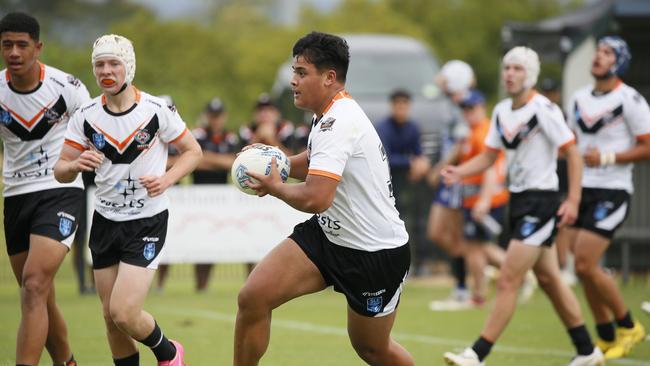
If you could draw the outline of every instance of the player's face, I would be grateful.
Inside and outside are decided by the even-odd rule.
[[[326,84],[327,76],[325,72],[321,73],[312,63],[307,62],[303,56],[296,56],[293,61],[293,76],[291,80],[295,107],[317,113],[322,106],[327,95],[327,91]]]
[[[462,109],[465,120],[472,126],[477,124],[483,121],[486,116],[486,112],[484,104],[478,104],[473,106],[463,106]]]
[[[507,64],[503,66],[502,73],[502,78],[506,92],[510,95],[515,95],[521,93],[524,89],[523,85],[526,77],[526,73],[524,67],[518,64]]]
[[[42,47],[42,43],[33,40],[29,34],[24,32],[3,32],[0,36],[0,41],[3,61],[9,72],[12,76],[24,76],[32,69],[37,61]]]
[[[612,49],[612,48],[604,44],[600,44],[597,48],[592,64],[591,70],[591,74],[596,78],[603,77],[607,76],[610,69],[616,62],[616,55]]]
[[[94,65],[94,72],[98,85],[103,91],[114,95],[118,92],[124,83],[126,75],[126,70],[124,64],[118,59],[114,57],[104,57],[95,61]]]

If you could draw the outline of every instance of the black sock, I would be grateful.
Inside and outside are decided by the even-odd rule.
[[[625,315],[622,319],[617,319],[616,322],[619,327],[622,327],[630,329],[634,327],[634,323],[632,319],[630,311],[627,311]]]
[[[156,322],[154,328],[150,335],[143,340],[138,341],[147,346],[151,349],[155,356],[158,362],[172,360],[176,354],[176,350],[172,343],[166,338]]]
[[[594,348],[593,344],[591,340],[588,332],[584,324],[567,330],[569,334],[579,356],[580,355],[589,355],[593,352]]]
[[[479,361],[483,361],[485,357],[489,354],[493,345],[494,344],[481,336],[476,341],[473,345],[472,348],[477,355],[479,359]]]
[[[133,354],[124,358],[117,359],[113,359],[113,361],[115,366],[139,366],[139,353],[137,352]]]
[[[596,324],[596,327],[597,333],[600,339],[605,340],[603,341],[611,342],[615,340],[615,326],[613,322],[608,322],[606,323]]]
[[[452,258],[451,263],[452,274],[456,280],[456,284],[457,288],[462,288],[462,289],[466,288],[466,284],[465,280],[466,276],[465,265],[465,261],[463,256],[460,256]]]

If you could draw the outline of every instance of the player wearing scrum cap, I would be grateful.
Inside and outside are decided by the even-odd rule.
[[[538,77],[540,65],[537,54],[531,49],[524,47],[515,47],[504,56],[502,64],[502,79],[510,98],[502,101],[494,108],[492,119],[485,143],[487,150],[460,166],[447,166],[442,173],[447,181],[455,182],[483,171],[495,162],[500,150],[505,149],[509,177],[511,238],[498,280],[495,304],[489,315],[487,322],[475,343],[459,354],[448,352],[443,355],[448,365],[467,366],[483,365],[484,360],[514,314],[518,290],[527,271],[532,268],[541,287],[550,299],[576,347],[577,355],[570,361],[569,366],[595,366],[604,364],[603,353],[592,342],[584,324],[579,304],[575,295],[561,279],[555,248],[551,247],[557,226],[572,224],[575,220],[580,199],[580,178],[582,171],[582,162],[573,135],[566,124],[559,108],[533,89]],[[569,191],[566,201],[560,202],[556,164],[558,147],[566,153],[569,170]],[[556,215],[560,217],[560,221],[556,223]]]
[[[52,171],[62,145],[69,118],[81,105],[90,99],[86,87],[73,76],[39,62],[42,43],[39,39],[39,25],[36,19],[24,13],[9,13],[0,20],[0,38],[3,63],[8,67],[0,72],[0,133],[4,146],[3,181],[5,239],[12,269],[19,284],[21,293],[21,319],[16,342],[16,365],[37,365],[44,347],[46,347],[55,365],[76,365],[68,341],[66,324],[55,302],[54,277],[74,238],[83,199],[83,186],[79,178],[62,185],[55,180]]]
[[[82,106],[69,124],[64,145],[54,171],[57,181],[66,182],[74,180],[80,172],[95,170],[97,188],[89,244],[92,256],[96,287],[102,303],[109,344],[115,366],[131,366],[139,364],[139,355],[135,340],[149,347],[158,361],[158,365],[171,366],[184,365],[184,349],[178,342],[168,340],[152,316],[141,309],[155,273],[166,237],[169,201],[164,194],[165,190],[194,169],[201,158],[200,147],[173,106],[168,106],[164,100],[139,90],[132,83],[136,68],[135,55],[130,40],[118,35],[104,35],[94,42],[92,56],[93,73],[103,94]],[[165,171],[169,143],[173,145],[181,154],[169,170]]]
[[[462,193],[460,184],[448,184],[440,179],[440,171],[444,166],[455,163],[463,142],[469,136],[469,128],[458,105],[473,85],[475,81],[474,73],[470,65],[460,60],[451,60],[444,64],[437,76],[436,81],[445,94],[451,106],[452,117],[445,126],[441,126],[442,134],[440,150],[440,161],[431,169],[428,179],[429,183],[437,186],[435,198],[431,205],[427,226],[427,238],[442,248],[451,258],[451,267],[456,283],[451,295],[447,299],[430,301],[429,308],[433,310],[457,310],[465,308],[470,305],[470,295],[465,282],[466,274],[461,232],[462,214]]]
[[[616,231],[623,223],[629,209],[630,196],[633,192],[632,174],[633,162],[650,159],[650,110],[646,101],[637,91],[622,82],[620,77],[628,68],[631,57],[626,41],[618,37],[611,36],[600,39],[591,69],[596,84],[579,89],[573,96],[567,112],[570,125],[576,133],[579,147],[586,165],[582,179],[582,198],[577,221],[570,232],[576,264],[576,271],[584,287],[587,299],[594,317],[599,338],[597,344],[605,354],[606,358],[618,358],[627,355],[631,348],[645,338],[645,330],[639,322],[633,320],[614,279],[603,270],[599,264]]]

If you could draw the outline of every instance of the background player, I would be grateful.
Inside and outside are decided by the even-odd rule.
[[[568,111],[569,121],[577,135],[579,147],[586,165],[582,180],[582,199],[574,231],[570,230],[577,274],[583,284],[588,302],[595,320],[599,337],[597,344],[605,354],[606,358],[618,358],[627,355],[632,347],[644,339],[645,331],[640,322],[634,321],[614,280],[599,264],[616,231],[623,223],[629,209],[630,197],[633,191],[632,172],[633,162],[650,159],[650,109],[644,98],[635,90],[621,81],[620,77],[628,68],[631,56],[626,42],[619,37],[610,36],[600,39],[590,72],[595,77],[595,84],[584,87],[574,94],[569,105],[572,110]]]
[[[496,341],[505,329],[515,311],[517,291],[529,269],[533,268],[541,287],[549,297],[566,328],[576,348],[577,354],[569,366],[599,366],[604,364],[604,358],[599,349],[594,347],[583,321],[577,297],[561,279],[555,248],[551,247],[557,227],[574,223],[580,199],[580,177],[582,173],[582,163],[573,135],[566,124],[559,108],[533,89],[538,77],[540,66],[537,54],[531,49],[524,47],[515,47],[504,56],[502,64],[502,78],[506,92],[511,96],[495,106],[486,142],[488,150],[459,166],[448,166],[443,171],[443,176],[453,182],[485,170],[496,161],[498,152],[505,148],[509,174],[511,238],[497,284],[497,292],[495,304],[479,337],[473,345],[459,354],[445,352],[444,359],[449,365],[466,366],[481,365]],[[566,200],[560,203],[556,165],[558,147],[566,152],[569,171],[569,192]],[[560,217],[560,222],[556,223],[556,215]]]
[[[75,77],[38,61],[43,45],[39,39],[40,27],[36,19],[24,13],[8,13],[0,22],[0,39],[3,61],[7,69],[0,71],[0,131],[4,146],[3,181],[5,239],[12,269],[20,286],[21,308],[21,320],[16,341],[16,365],[38,365],[42,349],[46,346],[54,364],[76,365],[69,345],[65,321],[55,302],[54,277],[70,247],[75,235],[84,197],[82,179],[72,180],[66,184],[57,183],[52,173],[62,145],[69,118],[83,103],[90,99],[86,87]]]

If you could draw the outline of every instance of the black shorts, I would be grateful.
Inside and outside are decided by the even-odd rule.
[[[90,234],[89,245],[91,251],[94,269],[106,268],[122,262],[141,267],[156,269],[160,260],[160,253],[164,245],[167,233],[168,211],[166,210],[151,217],[121,222],[109,220],[98,213],[94,212]]]
[[[353,249],[334,244],[329,241],[319,225],[315,215],[310,219],[297,225],[289,238],[295,241],[302,249],[310,260],[316,265],[328,286],[333,286],[334,290],[345,295],[349,306],[356,312],[364,316],[371,317],[385,316],[393,312],[397,308],[402,290],[402,286],[406,278],[410,264],[410,251],[408,243],[400,247],[370,252]]]
[[[482,224],[474,219],[471,214],[471,209],[467,208],[463,208],[463,237],[467,240],[471,241],[488,242],[496,239],[496,236]],[[503,226],[504,222],[504,218],[505,206],[493,207],[487,215],[491,216],[496,222]]]
[[[630,202],[630,194],[624,190],[603,189],[593,188],[583,188],[578,217],[573,227],[587,230],[593,232],[609,239],[613,237],[616,231],[624,222],[629,212]]]
[[[511,238],[521,241],[526,244],[536,246],[551,246],[557,232],[557,219],[556,215],[561,203],[560,193],[555,191],[525,191],[520,193],[511,193],[510,204],[510,218]]]
[[[85,199],[83,189],[77,188],[57,188],[7,197],[4,200],[4,217],[5,237],[8,255],[11,256],[29,250],[29,242],[30,234],[41,235],[58,241],[70,248],[78,225],[78,219],[82,213],[82,206]]]

